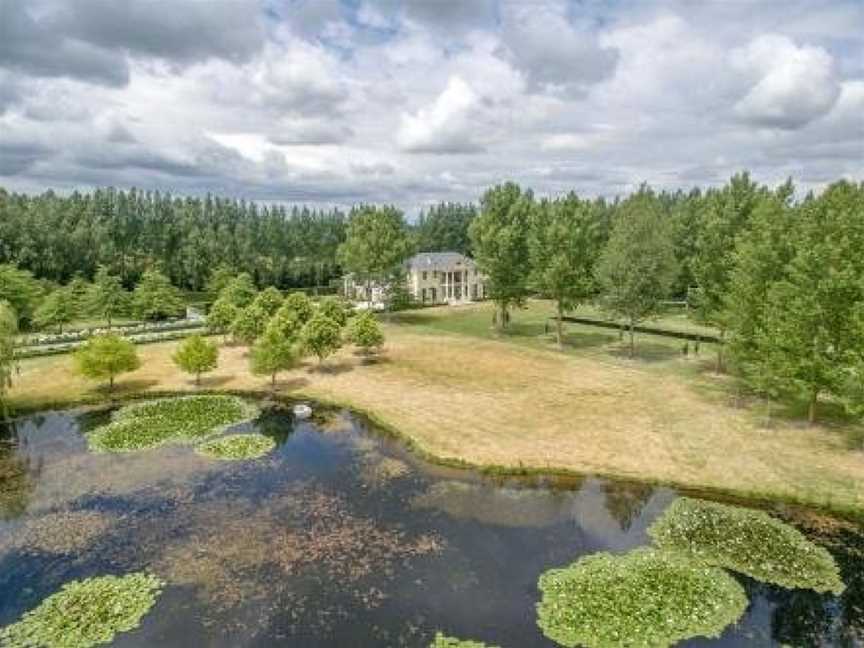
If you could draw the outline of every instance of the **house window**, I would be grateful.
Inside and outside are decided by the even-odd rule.
[[[433,278],[437,278],[438,276],[438,271],[436,270],[434,271],[433,272]]]
[[[422,297],[421,299],[423,303],[425,303],[427,299],[427,290],[428,289],[424,288],[422,290]]]
[[[427,273],[428,272],[424,271],[422,273],[422,280],[425,281],[427,280]]]

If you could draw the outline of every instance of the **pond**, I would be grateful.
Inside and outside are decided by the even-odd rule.
[[[177,445],[123,454],[93,454],[83,435],[108,421],[108,411],[43,412],[6,425],[0,438],[0,627],[12,623],[69,580],[146,570],[168,583],[139,628],[118,635],[112,645],[129,647],[428,646],[436,631],[510,648],[554,646],[537,627],[538,577],[545,571],[598,551],[622,552],[651,543],[645,530],[679,495],[672,489],[598,479],[501,479],[424,464],[363,418],[338,409],[317,408],[312,420],[296,421],[289,408],[266,403],[258,420],[233,427],[231,432],[259,431],[277,443],[273,452],[251,461],[219,461],[196,454],[190,446]],[[841,596],[769,586],[737,575],[751,601],[743,618],[717,638],[687,641],[686,646],[862,646],[864,639],[864,538],[856,526],[805,511],[786,511],[787,519],[835,556],[847,588]]]

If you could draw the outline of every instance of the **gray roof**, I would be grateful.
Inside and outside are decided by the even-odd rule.
[[[456,252],[423,252],[413,256],[406,261],[406,265],[410,269],[426,270],[430,269],[432,270],[446,268],[451,268],[455,266],[470,267],[474,266],[473,260],[463,254]]]

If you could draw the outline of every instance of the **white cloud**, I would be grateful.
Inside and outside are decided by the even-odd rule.
[[[398,135],[399,144],[404,150],[412,152],[447,153],[467,153],[480,151],[482,147],[479,141],[476,122],[472,118],[481,99],[468,84],[458,76],[450,77],[446,88],[430,107],[420,109],[415,115],[403,114]]]
[[[744,97],[735,106],[735,113],[744,120],[763,126],[790,129],[796,129],[827,113],[832,107],[840,94],[840,85],[834,71],[833,58],[822,47],[798,46],[789,38],[781,35],[763,35],[753,40],[746,47],[734,50],[731,54],[731,62],[734,68],[744,74],[755,78],[755,82]]]

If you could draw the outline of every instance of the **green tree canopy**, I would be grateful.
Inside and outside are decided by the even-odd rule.
[[[38,283],[29,271],[21,270],[14,266],[8,265],[0,265],[0,300],[8,303],[18,318],[18,324],[27,323],[31,321],[41,296],[42,291]]]
[[[239,310],[235,319],[231,325],[231,332],[234,338],[244,344],[252,344],[263,332],[268,320],[267,313],[257,305],[253,304]]]
[[[293,292],[286,296],[282,307],[293,312],[296,320],[302,324],[308,321],[314,313],[314,308],[312,302],[306,294],[301,292]]]
[[[303,324],[297,317],[296,311],[283,305],[268,322],[265,330],[272,328],[277,329],[281,335],[290,340],[295,341],[299,339]]]
[[[277,310],[282,306],[284,300],[282,295],[279,290],[271,286],[258,293],[253,302],[253,303],[259,307],[270,316],[274,315]]]
[[[16,314],[8,302],[0,301],[0,414],[5,415],[7,410],[6,397],[7,391],[11,387],[16,359],[15,344],[15,338],[18,328]]]
[[[115,334],[106,334],[92,337],[75,351],[74,358],[77,371],[86,378],[97,380],[109,379],[109,389],[113,391],[115,379],[118,375],[134,371],[139,368],[141,364],[134,343]]]
[[[294,366],[297,360],[297,354],[293,338],[285,336],[280,328],[271,324],[267,328],[265,332],[255,343],[250,354],[250,367],[253,374],[271,377],[271,385],[275,388],[277,376],[279,372],[288,370]]]
[[[401,264],[412,251],[402,212],[394,207],[388,206],[381,207],[366,205],[353,210],[349,218],[345,242],[339,247],[338,258],[346,270],[355,274],[358,279],[367,281],[367,300],[371,301],[371,286],[373,280],[381,280]]]
[[[487,293],[499,308],[499,315],[495,318],[499,327],[506,327],[509,317],[508,308],[521,306],[528,294],[530,266],[530,258],[527,235],[534,204],[532,193],[521,189],[517,184],[510,182],[488,190],[481,199],[481,213],[472,222],[469,230],[472,246],[477,264],[486,277]]]
[[[445,251],[454,251],[471,256],[471,244],[468,232],[470,224],[477,215],[477,207],[473,204],[465,204],[450,202],[443,202],[420,212],[414,231],[417,249],[430,252]]]
[[[218,297],[226,286],[237,276],[236,270],[229,265],[221,264],[211,272],[206,285],[206,291],[213,295]]]
[[[65,287],[61,287],[48,294],[38,306],[34,314],[34,323],[41,328],[58,327],[58,332],[62,333],[63,326],[77,317],[76,301],[71,291]]]
[[[529,247],[531,258],[531,270],[530,283],[539,292],[555,301],[557,316],[556,336],[558,345],[562,346],[562,318],[565,312],[573,309],[593,296],[596,291],[596,283],[594,271],[601,247],[601,230],[589,203],[582,201],[572,192],[563,199],[541,202],[534,211],[529,232]]]
[[[241,273],[228,282],[219,294],[219,299],[224,300],[238,308],[244,308],[253,302],[257,294],[257,290],[254,282],[251,276],[247,273]]]
[[[130,304],[130,295],[123,287],[119,277],[111,274],[107,267],[100,265],[95,276],[86,298],[87,310],[96,314],[107,322],[108,327],[110,330],[113,319],[126,312]]]
[[[380,349],[384,342],[384,336],[380,326],[375,316],[371,311],[367,310],[356,317],[351,325],[350,334],[350,340],[361,350],[364,355],[368,355],[372,352]]]
[[[219,349],[217,345],[198,335],[194,335],[185,339],[179,346],[172,358],[175,364],[186,373],[194,374],[196,385],[200,385],[201,374],[212,371],[218,366]]]
[[[133,302],[135,310],[139,317],[149,320],[156,320],[179,316],[183,313],[184,306],[179,290],[171,284],[170,280],[163,274],[154,270],[149,270],[143,274],[141,281],[136,285],[133,294]]]
[[[640,192],[630,197],[622,204],[608,243],[602,254],[597,267],[597,276],[604,293],[604,306],[615,316],[624,320],[629,327],[630,335],[629,353],[632,357],[635,350],[634,326],[645,319],[655,316],[661,311],[661,301],[667,298],[677,275],[677,265],[674,252],[671,220],[665,218],[654,194],[644,186]]]
[[[301,334],[303,347],[317,357],[320,365],[328,357],[336,352],[341,346],[341,328],[338,323],[329,318],[317,315],[306,323]]]
[[[326,297],[320,301],[317,312],[318,315],[331,319],[337,323],[341,327],[347,323],[348,317],[348,312],[346,308],[346,304],[340,299],[335,297]]]
[[[223,333],[229,331],[234,321],[236,320],[239,313],[239,309],[226,299],[220,298],[214,302],[207,314],[207,325],[210,330],[214,332]]]

